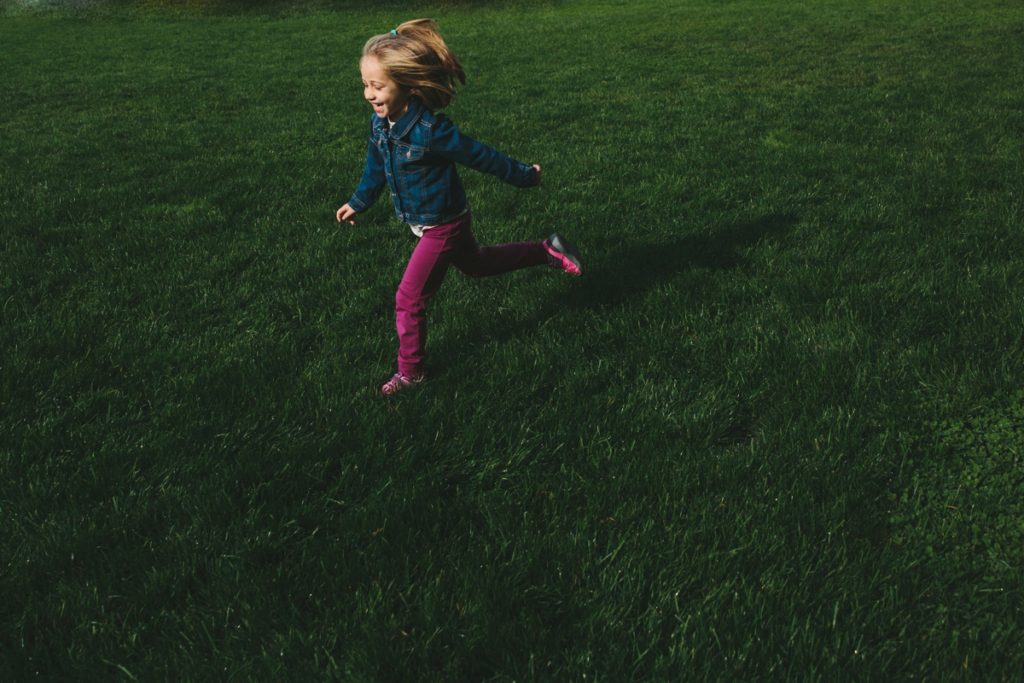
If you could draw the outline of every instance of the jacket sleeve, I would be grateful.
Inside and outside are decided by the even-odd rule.
[[[371,138],[368,142],[366,162],[361,180],[356,190],[347,203],[358,213],[363,212],[376,201],[385,184],[385,176],[382,155]]]
[[[465,165],[478,171],[491,174],[506,182],[518,187],[530,187],[536,185],[538,181],[536,170],[532,166],[516,160],[489,146],[461,133],[446,115],[438,114],[431,138],[430,151],[452,161]]]

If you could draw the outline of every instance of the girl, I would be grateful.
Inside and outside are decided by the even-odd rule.
[[[460,63],[443,40],[434,21],[421,19],[406,22],[387,33],[370,38],[363,49],[360,65],[365,97],[373,109],[366,163],[361,182],[347,203],[336,211],[337,221],[355,224],[354,216],[366,210],[387,185],[398,219],[408,224],[418,239],[396,294],[396,324],[399,342],[397,371],[381,388],[381,393],[388,396],[425,380],[424,361],[427,332],[425,306],[441,285],[450,264],[471,277],[491,276],[530,266],[547,264],[578,276],[582,272],[577,251],[556,232],[546,240],[481,247],[473,236],[469,206],[456,167],[457,163],[491,174],[520,188],[540,184],[541,166],[522,163],[463,134],[440,110],[452,100],[456,80],[465,84],[465,74]]]

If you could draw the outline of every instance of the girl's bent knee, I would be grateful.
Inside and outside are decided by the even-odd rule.
[[[453,264],[460,272],[468,277],[475,278],[485,277],[486,273],[480,258],[479,251],[473,257],[458,261]]]

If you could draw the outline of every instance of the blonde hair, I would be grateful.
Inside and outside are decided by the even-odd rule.
[[[385,71],[396,83],[410,91],[411,95],[420,98],[432,112],[448,105],[455,94],[456,79],[464,85],[466,81],[465,73],[458,59],[450,50],[440,34],[436,22],[430,19],[416,19],[403,23],[391,32],[375,36],[369,39],[364,46],[362,56],[375,56]]]

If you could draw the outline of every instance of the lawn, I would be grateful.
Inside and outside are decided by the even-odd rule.
[[[4,680],[780,680],[1015,679],[1024,663],[1024,101],[1024,6],[1013,0],[821,0],[367,3],[91,5],[79,9],[0,5],[0,592],[0,677]],[[431,309],[430,382],[388,401],[375,393],[394,368],[393,294],[415,239],[382,198],[354,228],[333,221],[361,174],[369,114],[356,69],[362,42],[408,18],[434,16],[470,77],[448,112],[466,133],[545,170],[542,187],[523,191],[465,169],[476,234],[483,243],[542,238],[556,228],[582,248],[586,274],[578,280],[541,268],[476,281],[452,273]]]

